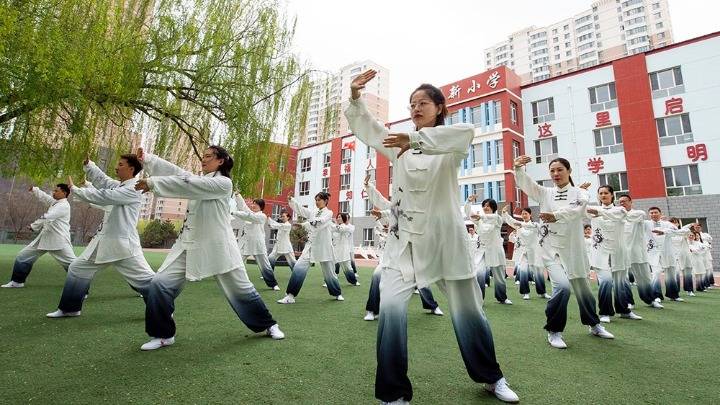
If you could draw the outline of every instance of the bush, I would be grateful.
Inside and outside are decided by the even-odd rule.
[[[141,245],[145,248],[160,248],[165,247],[173,240],[177,238],[178,234],[173,223],[170,221],[164,221],[157,219],[149,221],[144,228],[141,234]]]

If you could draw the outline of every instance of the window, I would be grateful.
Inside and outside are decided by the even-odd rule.
[[[373,150],[368,144],[366,147],[366,159],[371,159],[373,156]]]
[[[647,30],[647,26],[640,26],[626,31],[626,35],[631,36],[629,35],[634,35],[639,33],[646,32]]]
[[[275,195],[280,195],[282,192],[282,181],[280,180],[279,179],[276,183],[275,191],[276,191]]]
[[[475,144],[472,145],[472,149],[473,167],[482,167],[483,165],[484,160],[483,149],[483,142]]]
[[[393,166],[389,166],[389,184],[392,184],[393,180]]]
[[[310,183],[309,181],[299,182],[299,195],[301,196],[305,196],[309,195]]]
[[[272,229],[270,230],[269,241],[271,245],[274,245],[277,241],[277,236],[278,230],[276,229]]]
[[[363,231],[363,246],[374,246],[374,229],[372,228],[364,228]]]
[[[566,51],[566,55],[567,57],[571,56],[571,51]]]
[[[616,127],[611,127],[593,130],[595,145],[595,150],[597,154],[606,154],[622,152],[623,148],[621,130],[620,126],[614,126]]]
[[[684,92],[683,79],[680,66],[677,66],[672,68],[650,73],[649,75],[653,92],[653,98],[663,97]]]
[[[501,123],[501,101],[496,99],[493,103],[494,107],[494,122],[492,123],[496,124]]]
[[[591,111],[595,112],[618,106],[617,105],[617,100],[615,84],[614,82],[606,84],[599,86],[588,88],[591,107]]]
[[[555,119],[553,98],[548,98],[542,100],[536,101],[531,103],[532,107],[533,117],[533,124],[542,123],[542,122],[551,121]]]
[[[366,177],[368,176],[370,177],[369,181],[371,182],[375,182],[376,178],[376,170],[374,169],[367,169],[366,172]]]
[[[659,3],[656,3],[652,4],[652,9],[655,10],[659,9],[660,8],[660,4]]]
[[[643,13],[644,11],[644,7],[639,7],[626,11],[624,14],[627,16],[631,16],[637,14]],[[655,13],[658,14],[660,13]]]
[[[373,206],[368,198],[365,198],[364,201],[365,212],[365,216],[370,216],[373,208]]]
[[[659,33],[657,35],[658,40],[659,39],[664,39],[665,37],[665,33],[663,32]]]
[[[622,195],[628,193],[629,189],[627,176],[627,172],[618,172],[614,173],[600,174],[599,177],[599,185],[610,185],[615,191],[615,198],[618,199]]]
[[[485,104],[481,104],[481,105],[471,108],[471,119],[473,124],[484,125],[482,118],[482,109],[484,108]]]
[[[498,190],[498,194],[496,200],[498,202],[503,202],[506,200],[505,197],[505,181],[499,181],[497,182]]]
[[[484,189],[484,183],[475,183],[477,184],[472,184],[472,194],[476,196],[481,199],[484,199],[484,194],[485,196]]]
[[[341,150],[341,154],[342,164],[350,163],[352,160],[352,150],[348,148],[345,148]]]
[[[515,102],[511,101],[510,102],[511,121],[513,124],[517,124],[518,123],[517,116],[517,105]]]
[[[501,165],[502,165],[504,159],[503,158],[503,149],[502,144],[503,146],[503,141],[500,139],[496,141],[496,160],[497,158],[496,164]]]
[[[301,172],[309,172],[311,169],[311,157],[309,157],[301,159]]]
[[[272,206],[271,217],[276,220],[278,219],[280,215],[284,208],[282,205],[278,204],[273,204]]]
[[[553,138],[548,138],[534,141],[535,147],[536,163],[542,163],[547,162],[558,157],[558,152],[557,141],[556,137],[551,137]]]
[[[350,188],[350,173],[346,173],[348,174],[342,174],[340,177],[340,190],[349,190]]]
[[[513,159],[517,158],[517,157],[521,156],[521,150],[520,143],[517,141],[512,141],[513,153]]]
[[[332,153],[328,152],[323,155],[323,166],[324,168],[332,166],[331,165],[331,154]]]
[[[322,192],[328,192],[329,190],[329,177],[326,177],[321,179],[321,184]]]
[[[685,165],[681,166],[667,167],[663,169],[664,171],[667,195],[670,196],[676,196],[702,194],[702,190],[699,177],[698,169],[698,165]]]
[[[593,33],[590,33],[582,35],[577,38],[577,42],[581,42],[586,40],[594,38],[593,37]]]
[[[671,145],[692,142],[693,140],[693,136],[688,113],[683,114],[665,117],[656,119],[658,134],[661,145]]]
[[[653,14],[653,15],[655,19],[659,19],[663,17],[662,16],[661,12],[657,12]]]
[[[578,46],[577,50],[580,51],[582,51],[591,48],[595,46],[595,42],[593,41],[591,41],[582,45]]]
[[[279,162],[278,165],[278,171],[282,173],[283,172],[285,171],[286,165],[285,159],[281,157]]]
[[[349,213],[349,209],[350,205],[349,206],[350,201],[340,201],[339,203],[339,207],[338,209],[339,213],[345,213],[345,214]]]
[[[448,124],[450,125],[458,123],[460,123],[460,115],[459,111],[457,111],[452,113],[451,113],[448,119]]]

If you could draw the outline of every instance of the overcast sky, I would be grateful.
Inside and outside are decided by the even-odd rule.
[[[531,25],[542,27],[590,8],[591,0],[540,1],[534,0],[493,1],[467,0],[285,0],[289,14],[297,17],[295,46],[302,59],[321,70],[334,71],[345,65],[359,60],[370,59],[390,70],[390,121],[405,118],[408,93],[423,81],[439,86],[484,71],[483,50],[507,37],[510,33]],[[720,30],[720,22],[717,17],[720,10],[720,3],[707,0],[668,0],[675,42]]]

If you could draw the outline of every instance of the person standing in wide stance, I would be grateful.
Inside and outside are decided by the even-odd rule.
[[[135,154],[125,154],[120,156],[115,171],[119,180],[112,179],[108,176],[89,159],[84,162],[85,177],[95,186],[82,188],[74,186],[70,178],[69,182],[73,195],[77,198],[99,207],[112,207],[97,234],[79,257],[73,261],[69,267],[57,311],[46,314],[50,318],[57,318],[79,316],[86,296],[94,276],[98,271],[111,265],[120,273],[129,285],[146,299],[148,286],[155,275],[143,254],[137,229],[141,203],[141,194],[134,189],[137,181],[136,177],[143,167],[141,162]]]
[[[436,282],[448,297],[451,315],[461,353],[469,375],[474,381],[487,384],[485,388],[503,401],[518,402],[518,396],[509,388],[495,357],[494,344],[489,324],[482,308],[483,298],[472,267],[465,229],[459,207],[457,174],[460,163],[466,156],[474,135],[473,126],[465,124],[443,126],[447,111],[445,99],[441,91],[432,85],[423,84],[410,94],[410,111],[415,130],[408,133],[390,133],[386,127],[374,119],[361,98],[361,91],[377,72],[370,70],[356,76],[351,83],[351,99],[345,115],[354,134],[366,144],[380,152],[392,162],[394,170],[392,197],[392,209],[398,217],[397,242],[394,249],[386,248],[380,284],[380,315],[378,329],[375,397],[385,403],[408,404],[413,396],[412,385],[408,377],[407,330],[407,306],[416,286],[424,287]]]
[[[196,281],[213,276],[240,320],[255,333],[264,331],[274,339],[283,339],[285,336],[265,305],[262,299],[249,279],[228,218],[233,187],[230,177],[233,161],[226,150],[219,146],[210,146],[204,151],[201,163],[203,176],[194,175],[154,155],[143,153],[142,148],[138,152],[139,158],[144,160],[145,170],[151,177],[138,181],[135,188],[144,192],[152,191],[156,196],[189,199],[186,219],[179,236],[149,287],[145,318],[146,332],[152,339],[141,346],[141,350],[153,350],[173,344],[175,340],[176,326],[173,317],[175,310],[175,300],[180,293],[186,280]]]
[[[548,165],[551,178],[555,187],[544,187],[537,184],[522,168],[533,159],[527,156],[520,156],[514,160],[514,174],[518,187],[534,200],[539,202],[541,223],[539,243],[543,257],[543,262],[549,273],[553,288],[552,294],[545,311],[547,320],[544,328],[548,333],[548,342],[553,348],[563,349],[568,348],[562,337],[567,320],[567,308],[571,289],[574,291],[579,308],[581,323],[589,326],[592,335],[607,339],[615,338],[600,323],[596,310],[596,302],[591,290],[588,278],[589,262],[585,247],[582,218],[586,215],[585,212],[589,197],[586,191],[573,185],[569,160],[562,158],[553,159]]]
[[[70,194],[70,188],[67,184],[61,183],[56,185],[51,196],[36,187],[30,187],[29,191],[48,208],[47,212],[29,226],[35,231],[39,231],[39,235],[29,244],[19,252],[15,259],[13,270],[10,282],[1,286],[3,288],[22,288],[33,267],[35,261],[47,252],[67,271],[70,264],[76,257],[72,248],[70,233],[70,223],[71,209],[67,198]]]
[[[269,260],[265,243],[265,225],[268,218],[263,212],[265,205],[265,201],[259,198],[253,200],[249,206],[241,195],[236,194],[235,199],[237,207],[237,211],[231,211],[232,216],[244,222],[238,241],[243,257],[247,258],[252,255],[261,271],[262,278],[268,287],[276,291],[280,290],[278,284],[274,275],[274,271]]]
[[[270,217],[268,217],[268,224],[270,228],[277,231],[276,237],[276,241],[268,258],[272,269],[274,271],[277,259],[281,256],[285,257],[287,263],[291,270],[294,268],[296,261],[293,247],[290,240],[290,233],[292,226],[289,213],[284,210],[280,212],[279,221],[275,221]]]

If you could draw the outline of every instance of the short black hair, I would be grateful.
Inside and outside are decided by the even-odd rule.
[[[63,183],[60,183],[55,186],[58,188],[59,188],[65,193],[66,197],[70,195],[70,188],[67,184]]]
[[[662,213],[662,211],[659,207],[653,206],[648,209],[648,212],[653,210],[657,210],[658,212]]]
[[[124,160],[134,169],[133,175],[136,176],[138,175],[141,170],[142,172],[143,166],[142,162],[138,159],[138,158],[136,154],[124,154],[119,157]]]
[[[253,202],[259,206],[261,211],[264,210],[265,206],[265,202],[264,199],[258,198],[259,199],[254,199]]]
[[[347,223],[349,219],[349,215],[346,213],[340,213],[337,215],[340,215],[341,219],[344,222],[342,223]]]
[[[523,211],[528,213],[528,214],[532,215],[532,211],[531,208],[527,207],[523,208],[522,208],[521,212]]]
[[[583,229],[592,228],[590,224],[585,224],[583,228]]]
[[[632,198],[629,193],[628,195],[627,193],[625,194],[623,194],[618,197],[618,199],[625,197],[632,201]]]
[[[493,199],[486,199],[481,202],[481,207],[485,207],[486,204],[489,205],[493,212],[494,214],[497,210],[497,202]]]
[[[324,192],[320,192],[315,195],[315,199],[320,199],[325,200],[326,204],[328,203],[330,197],[330,193]]]

